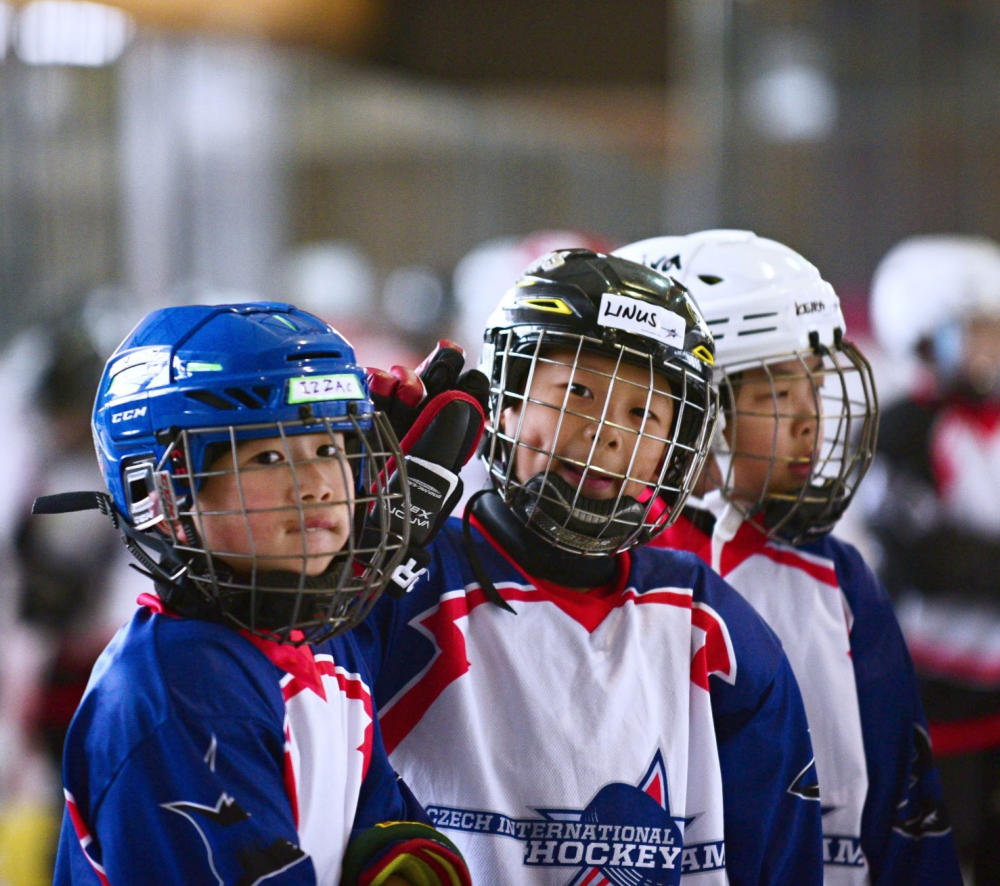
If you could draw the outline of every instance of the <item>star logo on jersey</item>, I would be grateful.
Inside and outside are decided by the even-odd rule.
[[[588,886],[606,883],[616,886],[673,886],[679,882],[681,871],[680,857],[683,847],[682,818],[676,819],[670,815],[665,767],[661,753],[657,751],[651,764],[638,784],[612,783],[604,786],[582,810],[537,809],[546,821],[579,824],[579,828],[564,830],[561,839],[547,836],[526,841],[525,865],[585,862],[566,886]]]
[[[911,756],[911,765],[905,801],[898,807],[896,820],[893,825],[893,830],[910,839],[918,839],[925,836],[939,836],[950,832],[951,824],[946,811],[926,781],[926,777],[934,771],[934,760],[929,733],[920,725],[914,722],[914,741]]]
[[[528,867],[568,867],[576,869],[564,886],[678,886],[682,872],[724,869],[725,857],[723,841],[684,846],[685,817],[671,816],[664,761],[659,749],[637,784],[617,782],[604,785],[582,809],[537,808],[541,818],[515,820],[499,814],[430,806],[426,809],[437,827],[491,833],[520,839],[524,847],[523,864]]]

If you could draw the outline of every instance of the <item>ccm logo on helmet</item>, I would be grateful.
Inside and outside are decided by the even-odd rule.
[[[147,406],[137,407],[138,408],[124,410],[111,415],[111,423],[115,424],[131,420],[137,418],[145,416],[147,412]]]

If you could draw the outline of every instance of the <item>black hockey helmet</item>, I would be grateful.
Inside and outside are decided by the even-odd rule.
[[[647,541],[674,520],[701,470],[717,416],[716,395],[711,384],[715,345],[703,317],[687,290],[665,275],[632,261],[583,249],[565,249],[547,254],[526,270],[506,294],[486,324],[481,369],[491,380],[490,414],[483,456],[494,485],[516,516],[556,547],[587,555],[608,555]],[[549,469],[529,479],[515,475],[513,454],[522,443],[518,432],[505,433],[501,418],[504,408],[527,402],[533,374],[539,362],[566,363],[566,354],[573,354],[572,372],[581,353],[599,354],[612,360],[611,385],[627,383],[617,377],[622,362],[648,371],[649,397],[655,392],[669,397],[674,406],[670,435],[656,439],[665,446],[658,477],[651,479],[621,474],[619,495],[611,501],[587,498]],[[626,483],[644,488],[638,498],[624,494]],[[589,459],[574,466],[584,473],[594,468]],[[561,456],[548,452],[550,466]],[[555,410],[565,409],[565,404],[546,404]]]

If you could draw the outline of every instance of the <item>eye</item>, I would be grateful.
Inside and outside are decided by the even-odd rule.
[[[276,450],[263,450],[253,455],[250,460],[251,463],[262,465],[272,465],[281,462],[284,457],[282,453]]]
[[[576,382],[574,382],[569,385],[569,393],[573,396],[589,399],[593,399],[593,392],[586,386]]]
[[[342,453],[339,447],[332,443],[322,444],[317,448],[316,453],[319,458],[336,458]]]
[[[630,414],[637,418],[641,423],[644,419],[649,424],[657,424],[661,421],[659,415],[654,411],[645,409],[645,406],[638,406],[630,409]]]

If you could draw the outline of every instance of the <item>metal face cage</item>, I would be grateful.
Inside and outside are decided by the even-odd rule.
[[[166,532],[183,567],[184,576],[237,627],[274,640],[314,643],[353,627],[365,617],[391,577],[408,544],[408,521],[393,518],[393,512],[407,514],[406,482],[387,485],[392,471],[405,471],[395,436],[382,413],[350,418],[347,431],[344,419],[212,427],[179,431],[145,483],[133,478],[131,492],[149,499],[134,505],[149,515],[144,526]],[[205,451],[201,466],[195,463],[191,452]]]
[[[715,454],[722,471],[723,494],[747,518],[770,537],[798,544],[829,532],[847,508],[873,459],[878,423],[878,403],[871,367],[860,351],[837,335],[833,347],[821,346],[814,334],[812,349],[725,366],[719,383],[724,429],[717,437]]]
[[[493,344],[491,406],[484,460],[496,489],[521,520],[555,547],[591,557],[612,554],[645,542],[676,519],[704,463],[716,415],[715,393],[702,377],[680,360],[665,366],[644,352],[579,335],[541,330],[530,341],[502,331]]]

